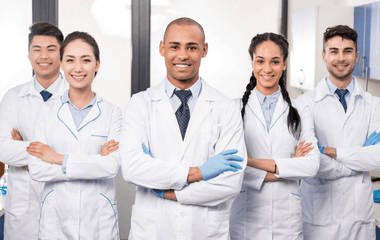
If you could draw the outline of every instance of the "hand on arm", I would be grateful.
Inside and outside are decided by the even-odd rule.
[[[231,171],[236,172],[242,169],[240,165],[232,161],[236,161],[241,162],[244,160],[241,156],[233,155],[239,151],[235,149],[226,150],[211,158],[205,163],[199,167],[190,167],[189,174],[187,179],[188,183],[189,183],[201,180],[208,180],[214,178],[218,176],[222,173],[226,171]],[[174,200],[176,200],[176,198],[174,190],[166,190],[152,189],[152,192],[158,196]],[[144,153],[152,157],[152,155],[144,144],[142,146]]]
[[[321,153],[328,156],[332,158],[336,158],[337,156],[336,148],[330,147],[321,147],[320,150]]]
[[[302,157],[307,155],[310,151],[314,149],[313,145],[312,147],[312,142],[306,143],[305,145],[305,140],[304,140],[297,146],[295,154],[294,158],[295,157]]]
[[[364,143],[364,147],[369,146],[377,145],[380,141],[380,133],[377,133],[375,130],[367,139],[365,145]]]
[[[21,135],[17,129],[13,128],[11,132],[12,138],[12,140],[23,141],[23,139]]]
[[[12,138],[12,140],[19,141],[23,141],[23,139],[21,135],[17,129],[13,128],[11,132]],[[24,167],[20,167],[22,168],[28,171],[29,171],[28,166],[22,166]]]
[[[64,155],[56,153],[56,152],[47,145],[40,142],[33,142],[27,147],[26,151],[30,154],[38,158],[39,158],[47,163],[61,165],[63,161]]]
[[[115,152],[119,147],[119,142],[114,140],[111,140],[109,141],[103,145],[102,150],[101,148],[100,155],[103,156],[107,156],[113,152]]]

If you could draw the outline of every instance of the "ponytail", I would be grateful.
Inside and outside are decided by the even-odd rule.
[[[283,97],[283,98],[289,105],[289,111],[287,120],[287,124],[289,132],[299,141],[301,129],[301,121],[300,116],[296,108],[293,107],[288,93],[286,89],[284,78],[284,75],[285,71],[283,71],[283,73],[279,81],[279,84],[281,89],[281,93]]]
[[[252,71],[252,76],[250,78],[250,82],[247,84],[245,93],[244,94],[242,100],[243,106],[241,112],[241,114],[244,121],[245,107],[247,103],[252,90],[256,87],[256,84],[257,82],[253,72]]]

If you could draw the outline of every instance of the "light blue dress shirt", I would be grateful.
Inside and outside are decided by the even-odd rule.
[[[255,90],[257,97],[261,106],[262,111],[266,122],[267,128],[268,133],[269,131],[270,125],[279,97],[281,93],[279,87],[278,90],[274,93],[272,94],[267,96],[258,91],[256,87],[254,90]]]
[[[92,108],[96,101],[96,94],[92,101],[87,105],[80,110],[74,105],[72,103],[69,97],[68,90],[64,93],[64,94],[61,99],[62,104],[66,104],[67,103],[71,113],[77,129],[79,129],[79,127],[89,112]],[[62,170],[65,174],[66,172],[67,161],[69,156],[70,155],[65,155],[62,164]]]
[[[60,85],[63,78],[60,72],[59,75],[55,82],[47,89],[44,88],[37,80],[35,75],[33,76],[34,82],[34,86],[38,93],[39,91],[39,93],[43,90],[45,90],[53,94],[58,91]]]
[[[347,87],[348,92],[345,96],[345,99],[347,104],[347,108],[348,108],[350,99],[355,87],[355,84],[354,79],[352,79],[350,84]],[[332,81],[328,78],[330,77],[326,77],[326,82],[328,86],[330,93],[334,94],[338,99],[340,99],[339,98],[338,94],[335,93],[337,86],[331,82]],[[354,170],[352,170],[350,176],[354,175],[357,172]]]
[[[179,99],[177,95],[174,94],[174,90],[181,90],[177,88],[171,83],[169,81],[166,77],[165,79],[165,90],[171,104],[173,108],[174,112],[176,112],[178,108],[179,108],[181,104],[181,100]],[[190,117],[192,112],[195,107],[196,102],[201,92],[202,88],[202,81],[199,77],[198,80],[188,89],[184,89],[186,90],[190,90],[192,94],[187,103],[189,107],[190,113]]]
[[[345,96],[345,99],[348,107],[350,99],[354,90],[355,86],[354,80],[353,78],[351,82],[347,87],[348,92]],[[337,86],[334,85],[329,78],[330,77],[326,77],[326,82],[329,88],[330,92],[336,96],[339,100],[339,97],[337,93],[335,93]]]

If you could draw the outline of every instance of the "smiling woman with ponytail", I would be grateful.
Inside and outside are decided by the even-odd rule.
[[[242,106],[241,113],[244,123],[245,135],[248,157],[248,166],[245,170],[245,174],[242,189],[232,204],[230,224],[230,231],[231,239],[303,239],[302,228],[302,217],[299,193],[299,179],[314,177],[319,169],[319,155],[313,125],[313,119],[310,111],[306,105],[291,100],[286,89],[284,78],[288,54],[288,42],[284,36],[273,33],[263,33],[255,36],[251,41],[249,52],[252,62],[253,71],[241,101]]]

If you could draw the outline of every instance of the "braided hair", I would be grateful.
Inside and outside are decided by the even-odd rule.
[[[266,41],[271,41],[277,45],[280,49],[282,53],[283,57],[283,61],[286,61],[288,54],[288,49],[289,45],[285,37],[281,35],[269,32],[261,34],[257,34],[251,41],[248,51],[251,57],[251,60],[253,60],[253,56],[256,50],[257,46]],[[301,124],[300,117],[296,108],[293,107],[287,91],[285,83],[284,76],[285,71],[284,70],[279,80],[279,84],[281,89],[281,93],[284,99],[289,105],[289,112],[287,120],[287,125],[290,133],[298,140],[300,136]],[[257,81],[254,75],[253,70],[248,84],[247,84],[245,93],[243,95],[242,100],[243,106],[241,112],[242,118],[244,119],[245,112],[245,108],[252,90],[256,87]]]

